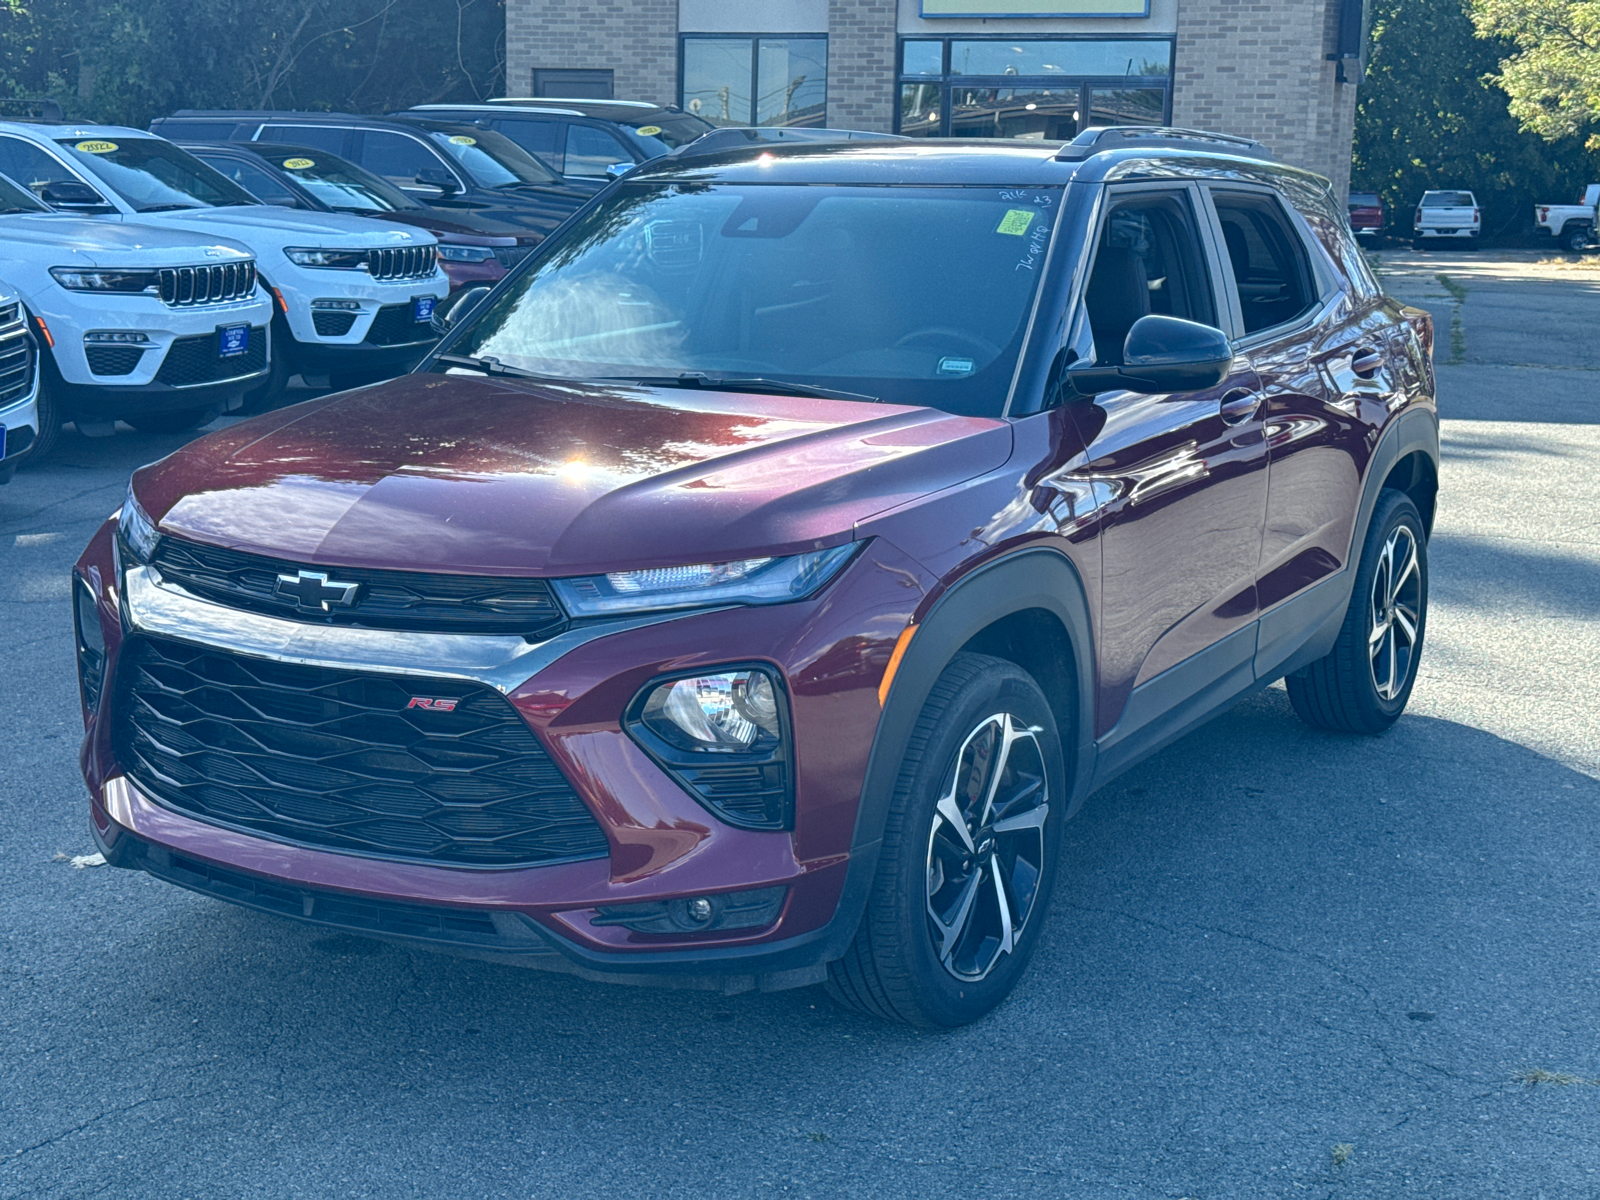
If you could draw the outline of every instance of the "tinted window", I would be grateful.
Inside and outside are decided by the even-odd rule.
[[[1085,300],[1096,349],[1096,362],[1121,363],[1124,340],[1135,321],[1148,314],[1169,315],[1210,325],[1216,325],[1213,286],[1199,242],[1195,217],[1186,192],[1137,194],[1117,202],[1104,223]]]
[[[344,128],[306,125],[266,125],[261,128],[258,137],[259,141],[285,143],[302,146],[309,146],[331,153],[342,153],[347,132]]]
[[[507,137],[527,152],[542,159],[558,172],[562,168],[556,148],[560,122],[550,118],[519,117],[514,119],[506,118],[495,118],[490,121],[491,128]]]
[[[468,327],[454,352],[495,355],[508,365],[569,379],[675,377],[685,372],[807,383],[956,412],[998,415],[1005,402],[1059,200],[1059,189],[1030,188],[1024,197],[996,188],[697,184],[687,187],[642,183],[621,185],[562,234],[537,265]]]
[[[195,207],[257,203],[248,192],[181,148],[157,137],[120,137],[112,138],[69,138],[56,141],[65,153],[115,190],[139,213]]]
[[[1276,199],[1255,194],[1217,193],[1213,196],[1239,298],[1246,334],[1289,322],[1310,309],[1317,299],[1305,247]]]
[[[1474,206],[1475,202],[1471,193],[1465,192],[1441,191],[1431,191],[1425,193],[1420,204],[1430,207],[1467,207]]]
[[[366,169],[400,186],[415,185],[423,172],[446,174],[447,169],[438,156],[416,138],[388,131],[367,130],[362,133],[358,161]]]
[[[27,212],[46,212],[51,211],[20,186],[0,174],[0,212],[6,213]]]
[[[212,122],[168,119],[159,123],[159,127],[152,130],[168,138],[178,140],[213,141],[225,141],[232,140],[232,136],[237,126],[237,122]]]
[[[616,163],[633,163],[633,156],[616,138],[602,129],[574,123],[568,126],[565,153],[565,174],[584,177],[605,177],[607,166]]]
[[[1377,207],[1380,202],[1377,193],[1351,192],[1347,201],[1350,207]]]
[[[211,156],[201,153],[197,157],[246,190],[263,203],[291,207],[301,207],[301,201],[291,190],[264,168],[230,157]]]
[[[39,194],[47,184],[59,181],[79,182],[79,177],[38,146],[18,138],[5,136],[0,138],[0,173]]]

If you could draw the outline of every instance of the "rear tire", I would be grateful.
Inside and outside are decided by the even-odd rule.
[[[1034,679],[1007,660],[965,653],[954,658],[935,684],[916,724],[896,782],[872,890],[855,939],[842,959],[829,965],[828,991],[838,1002],[867,1014],[929,1028],[960,1026],[978,1019],[1005,999],[1020,978],[1037,943],[1057,870],[1067,777],[1053,713]]]
[[[1582,227],[1576,229],[1565,231],[1562,240],[1565,249],[1574,253],[1583,251],[1587,247],[1589,240],[1589,230]]]
[[[207,424],[219,415],[219,409],[215,404],[198,408],[156,413],[151,413],[121,417],[124,421],[142,433],[166,435],[188,431]]]
[[[1397,720],[1405,708],[1416,679],[1426,628],[1428,581],[1427,540],[1421,516],[1408,494],[1385,488],[1374,511],[1346,615],[1333,651],[1284,680],[1294,712],[1310,726],[1333,731],[1370,734],[1382,733]]]

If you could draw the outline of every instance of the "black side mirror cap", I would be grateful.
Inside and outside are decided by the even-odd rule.
[[[79,181],[59,180],[45,184],[40,193],[40,199],[48,205],[70,207],[99,207],[108,205],[107,199],[92,187]]]
[[[492,290],[487,286],[479,285],[464,289],[448,297],[436,306],[430,320],[431,330],[442,336],[473,311]]]
[[[1063,375],[1078,393],[1086,396],[1117,389],[1148,394],[1199,391],[1217,386],[1226,379],[1232,367],[1234,352],[1227,335],[1215,327],[1164,315],[1148,315],[1137,320],[1125,338],[1122,365],[1082,363],[1068,367]]]

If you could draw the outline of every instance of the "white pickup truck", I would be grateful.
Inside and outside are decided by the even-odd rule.
[[[1447,190],[1431,190],[1424,193],[1415,210],[1413,248],[1420,250],[1428,243],[1437,240],[1449,240],[1475,247],[1480,234],[1481,221],[1480,210],[1473,194],[1469,191]]]
[[[1536,234],[1540,237],[1553,237],[1562,248],[1575,252],[1583,250],[1594,237],[1596,229],[1600,227],[1596,212],[1600,209],[1600,184],[1589,184],[1585,188],[1577,204],[1563,205],[1541,204],[1535,206]]]

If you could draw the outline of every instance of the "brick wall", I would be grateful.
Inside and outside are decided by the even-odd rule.
[[[533,68],[613,69],[616,98],[664,103],[677,103],[677,0],[509,0],[506,6],[507,38],[507,95],[531,95]]]
[[[1181,0],[1179,7],[1173,110],[1174,124],[1252,137],[1268,145],[1279,160],[1330,176],[1341,198],[1347,193],[1356,86],[1336,82],[1337,65],[1325,59],[1335,40],[1339,0]]]
[[[896,0],[829,0],[829,39],[826,123],[832,127],[888,132],[892,130],[895,100]]]

